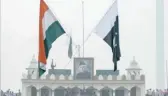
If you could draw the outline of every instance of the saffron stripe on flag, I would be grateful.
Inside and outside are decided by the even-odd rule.
[[[39,57],[38,59],[40,64],[39,69],[40,76],[44,73],[46,69],[45,68],[47,67],[45,67],[47,63],[47,59],[49,54],[49,52],[52,46],[52,43],[62,35],[66,32],[64,30],[58,21],[54,16],[50,9],[48,7],[46,3],[42,0],[40,0],[40,10],[39,27]]]

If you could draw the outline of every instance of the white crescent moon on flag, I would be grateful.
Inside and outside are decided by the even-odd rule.
[[[113,40],[113,46],[116,47],[117,46],[116,41],[116,37],[117,33],[115,33],[115,36]]]

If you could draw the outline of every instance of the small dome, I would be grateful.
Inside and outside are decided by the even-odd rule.
[[[37,63],[37,61],[35,57],[35,55],[33,55],[31,62],[32,63]]]
[[[33,55],[32,59],[28,68],[31,68],[29,69],[34,68],[38,68],[38,64],[36,58],[35,60],[35,55]]]
[[[132,61],[131,61],[130,65],[128,69],[137,69],[141,70],[136,60],[135,61],[135,56],[134,56]]]

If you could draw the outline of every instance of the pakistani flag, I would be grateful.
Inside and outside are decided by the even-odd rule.
[[[40,9],[39,26],[39,58],[38,56],[39,64],[39,76],[41,76],[46,70],[47,59],[49,54],[49,52],[52,46],[52,43],[63,34],[65,33],[64,29],[62,27],[51,11],[48,7],[46,3],[42,0],[40,0]]]
[[[113,0],[113,4],[112,5],[104,16],[96,27],[95,30],[96,34],[101,38],[111,47],[113,55],[114,69],[115,72],[117,69],[117,61],[119,61],[121,56],[120,51],[119,36],[119,20],[118,15],[117,0]]]

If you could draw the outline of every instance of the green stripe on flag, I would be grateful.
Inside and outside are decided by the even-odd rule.
[[[42,77],[40,76],[44,74],[46,70],[44,70],[40,68],[39,69],[39,76]]]
[[[50,25],[46,32],[46,37],[44,41],[46,56],[47,59],[48,57],[48,55],[50,50],[52,46],[52,43],[58,38],[60,38],[58,37],[65,33],[64,29],[62,27],[58,21],[56,21]]]
[[[46,71],[47,70],[42,69],[42,66],[40,66],[40,62],[38,62],[38,71],[39,73],[38,74],[40,78],[42,74],[43,75]]]

